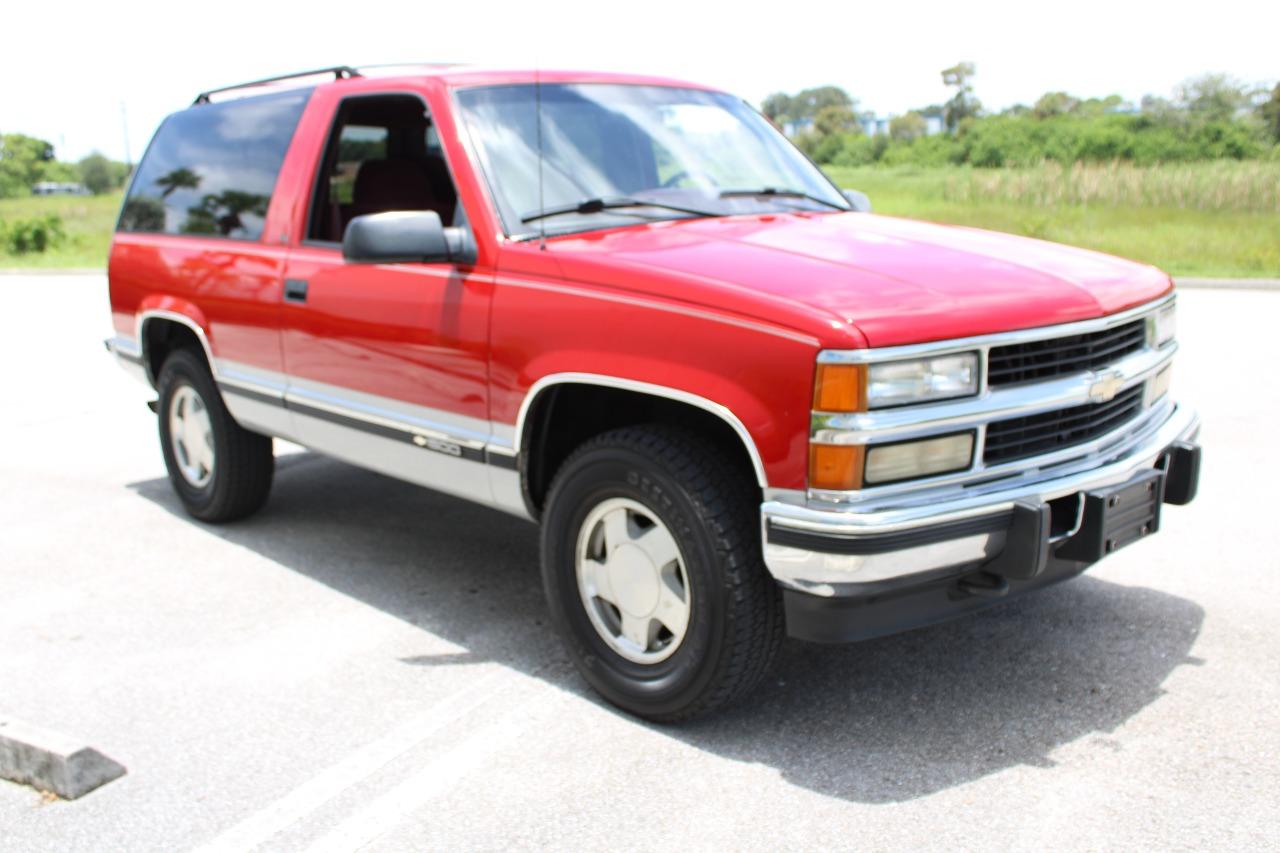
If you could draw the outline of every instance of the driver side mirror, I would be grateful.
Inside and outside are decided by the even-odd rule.
[[[856,212],[871,212],[872,206],[868,196],[861,191],[849,189],[844,189],[842,193],[844,197]]]
[[[344,260],[355,263],[464,262],[474,260],[473,253],[468,249],[465,229],[444,227],[438,213],[431,211],[391,211],[358,216],[350,221],[345,230],[342,244]]]

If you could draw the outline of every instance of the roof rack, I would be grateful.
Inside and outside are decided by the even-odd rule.
[[[310,70],[256,80],[229,86],[213,89],[200,93],[193,102],[192,106],[211,103],[210,96],[231,91],[259,86],[280,81],[323,74],[333,74],[337,80],[362,76],[358,70],[350,66],[344,65]]]
[[[397,68],[449,68],[464,65],[464,63],[448,61],[411,61],[402,62],[367,64],[361,64],[356,67],[358,73],[370,70]]]

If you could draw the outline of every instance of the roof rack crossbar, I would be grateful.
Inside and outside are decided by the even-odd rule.
[[[323,74],[333,74],[336,79],[352,78],[361,76],[358,70],[350,66],[343,65],[325,68],[315,69],[261,79],[224,87],[213,89],[200,93],[193,102],[193,106],[210,103],[210,96],[231,91],[259,86],[275,82]]]

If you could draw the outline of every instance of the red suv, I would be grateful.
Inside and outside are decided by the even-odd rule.
[[[204,93],[159,128],[128,190],[111,254],[112,353],[156,391],[161,447],[173,486],[191,515],[212,523],[245,517],[266,501],[273,476],[272,436],[540,523],[544,583],[552,616],[583,676],[611,702],[649,719],[674,720],[708,712],[745,693],[764,674],[784,635],[822,642],[858,640],[937,621],[1076,575],[1106,554],[1158,530],[1162,504],[1193,499],[1199,472],[1198,417],[1169,396],[1175,305],[1170,277],[1153,268],[1061,245],[869,214],[864,196],[842,192],[747,103],[717,90],[668,80],[604,74],[413,67],[394,71],[343,67]]]

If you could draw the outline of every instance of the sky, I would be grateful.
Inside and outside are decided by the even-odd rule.
[[[1133,101],[1148,93],[1168,95],[1181,80],[1208,72],[1227,73],[1246,82],[1273,84],[1280,78],[1274,35],[1280,31],[1280,4],[1272,0],[1217,0],[1213,4],[1078,0],[1069,3],[1017,2],[733,2],[499,0],[272,3],[268,0],[225,0],[211,4],[53,1],[9,5],[5,12],[4,79],[0,83],[0,132],[22,132],[49,140],[61,159],[77,159],[96,149],[118,159],[138,158],[159,121],[203,89],[302,69],[343,64],[444,61],[481,65],[595,69],[669,76],[722,87],[758,104],[769,92],[838,84],[860,101],[861,108],[888,115],[947,99],[939,71],[962,60],[976,63],[975,92],[989,109],[1032,102],[1045,91],[1062,90],[1082,96],[1121,95]]]

